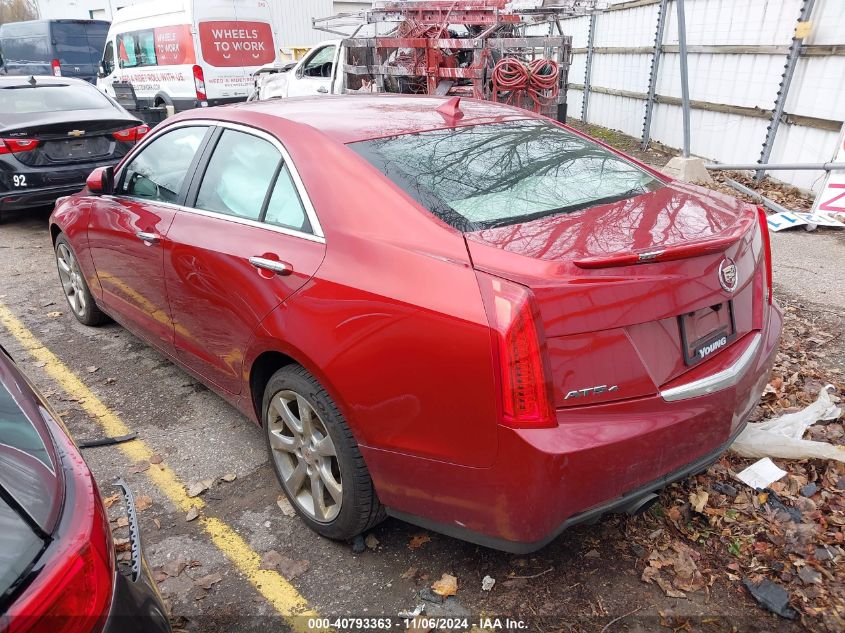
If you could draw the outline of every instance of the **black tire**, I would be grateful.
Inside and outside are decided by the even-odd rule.
[[[274,373],[265,389],[262,406],[262,422],[269,458],[281,486],[289,500],[303,521],[313,530],[325,537],[336,540],[349,540],[381,522],[386,516],[375,490],[368,470],[352,433],[334,402],[322,386],[309,372],[299,365],[288,365]],[[268,416],[270,404],[276,394],[287,391],[293,392],[305,398],[317,414],[334,445],[341,481],[341,501],[338,513],[332,520],[325,522],[316,520],[305,511],[287,488],[270,442],[270,420]]]
[[[89,326],[97,326],[109,322],[110,318],[98,308],[83,275],[80,270],[78,277],[77,286],[74,292],[78,292],[83,301],[75,307],[70,296],[65,292],[66,299],[71,312],[80,323]],[[57,237],[54,247],[56,255],[57,268],[59,272],[60,282],[62,282],[62,272],[60,264],[60,248],[66,248],[74,260],[78,262],[76,255],[64,234],[60,233]]]

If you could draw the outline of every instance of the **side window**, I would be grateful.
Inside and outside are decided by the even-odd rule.
[[[155,49],[154,33],[152,29],[147,30],[121,34],[117,35],[119,61],[122,68],[130,68],[142,66],[149,66],[157,64]]]
[[[106,75],[111,74],[114,69],[114,46],[113,41],[109,40],[106,44],[104,52],[102,61],[103,69]]]
[[[186,175],[208,129],[204,126],[179,128],[156,138],[145,147],[141,151],[124,170],[119,190],[120,194],[148,200],[175,203],[178,199]]]
[[[280,153],[273,144],[254,135],[226,128],[220,137],[209,162],[198,191],[195,204],[196,208],[259,221],[266,197],[281,158]]]
[[[302,71],[302,76],[313,77],[321,77],[328,78],[332,76],[332,70],[336,46],[326,46],[318,50],[305,64]]]
[[[264,219],[267,223],[308,233],[312,232],[311,225],[288,168],[286,164],[281,168],[268,204]]]

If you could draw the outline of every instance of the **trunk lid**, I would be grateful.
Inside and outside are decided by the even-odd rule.
[[[140,125],[140,121],[129,115],[121,116],[117,109],[105,116],[102,110],[75,111],[69,122],[67,112],[49,112],[26,116],[13,115],[4,120],[3,138],[39,140],[39,144],[33,151],[14,154],[19,161],[30,166],[39,166],[53,164],[84,163],[122,157],[131,145],[115,139],[112,133]]]
[[[722,194],[676,181],[657,190],[621,201],[523,223],[465,233],[474,268],[528,286],[534,294],[546,340],[557,408],[655,394],[659,387],[702,363],[708,362],[761,324],[763,285],[760,265],[764,248],[754,208]],[[726,290],[723,277],[732,264],[735,268],[735,288]]]

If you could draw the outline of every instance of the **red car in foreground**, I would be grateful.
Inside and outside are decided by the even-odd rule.
[[[431,97],[357,95],[268,101],[191,111],[170,119],[141,142],[116,169],[96,170],[82,193],[59,201],[50,221],[60,278],[76,318],[90,326],[112,317],[208,385],[265,428],[270,457],[283,488],[306,523],[324,536],[349,539],[389,515],[509,552],[537,550],[570,525],[608,512],[645,507],[661,485],[702,469],[738,434],[768,379],[783,320],[772,298],[768,232],[760,210],[721,194],[671,179],[570,128],[523,110],[494,103]]]

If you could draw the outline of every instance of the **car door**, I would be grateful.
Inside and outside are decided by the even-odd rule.
[[[116,175],[115,194],[97,197],[94,201],[89,220],[88,237],[91,255],[102,290],[102,303],[106,311],[131,330],[166,352],[173,353],[173,327],[166,295],[163,270],[164,252],[168,250],[167,233],[187,191],[190,174],[197,164],[200,149],[211,133],[211,125],[193,124],[175,128],[155,137],[143,146]]]
[[[249,342],[264,317],[311,278],[324,258],[325,242],[318,221],[297,173],[279,140],[264,132],[246,127],[221,123],[209,145],[210,149],[194,177],[185,206],[192,207],[178,212],[168,233],[166,284],[174,326],[176,352],[179,360],[217,386],[233,394],[240,393],[243,357]]]
[[[331,44],[315,48],[297,69],[289,84],[288,91],[288,97],[330,93],[337,48],[335,44]]]

